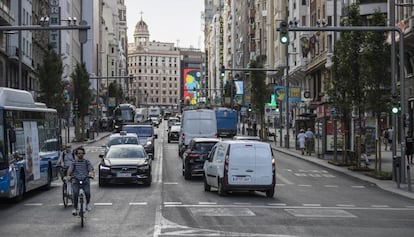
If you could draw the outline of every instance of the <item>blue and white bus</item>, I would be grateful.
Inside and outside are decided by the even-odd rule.
[[[42,187],[50,188],[51,182],[57,178],[57,171],[55,166],[59,156],[59,133],[58,116],[56,110],[48,108],[40,103],[36,103],[30,93],[26,91],[0,87],[0,198],[15,198],[20,201],[26,192]]]

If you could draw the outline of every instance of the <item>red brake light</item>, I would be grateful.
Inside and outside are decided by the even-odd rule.
[[[199,158],[200,155],[195,153],[190,153],[187,157],[191,159]]]

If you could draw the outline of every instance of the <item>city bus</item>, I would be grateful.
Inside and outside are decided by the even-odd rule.
[[[15,89],[0,87],[0,198],[21,200],[26,192],[42,187],[46,189],[50,188],[51,182],[57,179],[57,169],[55,168],[60,152],[59,128],[57,111],[34,101],[33,97],[29,92]]]
[[[136,107],[134,105],[130,104],[120,104],[113,110],[114,116],[114,129],[119,133],[122,129],[123,125],[128,124],[132,124],[134,123],[134,119],[135,111]]]

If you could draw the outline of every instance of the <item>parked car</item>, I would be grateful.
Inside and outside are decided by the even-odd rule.
[[[269,144],[264,142],[243,140],[228,140],[218,142],[212,149],[203,167],[204,173],[204,191],[210,191],[212,186],[218,189],[218,193],[221,197],[229,191],[237,190],[252,191],[261,191],[265,192],[267,197],[274,197],[276,178],[276,168],[272,150]]]
[[[181,122],[181,127],[179,139],[179,144],[178,154],[181,158],[183,153],[186,150],[189,143],[192,138],[199,137],[217,138],[217,130],[216,115],[214,110],[206,109],[198,109],[196,110],[188,110],[183,112]]]
[[[201,175],[204,173],[203,169],[203,165],[207,156],[211,149],[216,143],[221,140],[217,138],[193,138],[190,142],[187,150],[184,152],[182,162],[182,173],[185,179],[190,179],[194,175]]]
[[[166,130],[168,131],[168,143],[170,143],[172,141],[178,141],[179,139],[179,135],[181,127],[180,125],[173,125],[170,129]]]
[[[125,125],[123,129],[129,133],[135,133],[138,137],[139,144],[143,146],[146,152],[147,153],[154,159],[155,144],[155,140],[158,136],[154,133],[154,129],[152,125],[144,124],[138,124],[133,125]]]
[[[143,145],[129,144],[124,144],[120,145],[115,145],[111,146],[106,154],[100,154],[101,161],[99,164],[99,187],[109,183],[143,182],[144,185],[150,186],[152,181],[151,166],[151,160],[145,151]]]

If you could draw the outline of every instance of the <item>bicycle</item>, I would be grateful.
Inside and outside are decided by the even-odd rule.
[[[65,173],[66,173],[64,168],[61,166],[56,166],[59,170],[63,184],[62,187],[62,194],[63,204],[65,208],[68,206],[69,202],[69,200],[73,203],[73,197],[71,192],[69,192],[69,189],[71,189],[71,187],[68,187],[68,181],[67,181]]]
[[[81,227],[84,227],[85,217],[87,203],[86,202],[86,195],[83,186],[86,179],[85,177],[85,179],[81,180],[75,180],[78,182],[79,186],[78,204],[79,210],[78,216],[81,218]],[[86,178],[92,179],[94,178],[92,177],[88,177]]]

